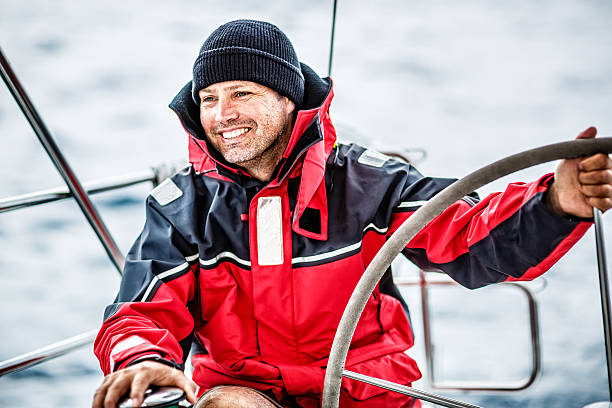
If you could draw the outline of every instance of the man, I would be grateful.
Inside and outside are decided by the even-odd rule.
[[[204,43],[193,67],[193,80],[182,89],[171,104],[189,135],[190,165],[152,191],[147,201],[147,220],[143,231],[128,254],[121,288],[115,303],[109,306],[94,347],[106,377],[94,398],[94,407],[113,407],[126,392],[139,404],[148,385],[175,385],[185,390],[191,403],[203,392],[197,406],[267,407],[282,406],[319,406],[325,366],[337,324],[356,282],[383,243],[417,208],[454,180],[423,177],[413,166],[358,146],[337,144],[328,110],[333,94],[330,80],[318,77],[307,65],[299,63],[291,43],[277,27],[264,22],[240,20],[221,25]],[[506,191],[483,198],[468,197],[457,202],[423,229],[408,245],[403,254],[422,268],[444,271],[464,286],[474,288],[497,282],[532,279],[547,271],[591,226],[592,205],[605,211],[612,206],[612,163],[606,154],[587,158],[562,161],[555,173],[529,184],[510,184]],[[356,330],[347,359],[346,368],[408,385],[422,376],[413,360],[404,353],[414,342],[402,299],[388,270],[368,301]],[[341,392],[341,407],[420,406],[407,397],[346,379]],[[180,371],[193,343],[193,383]],[[596,129],[588,128],[579,138],[595,137]]]

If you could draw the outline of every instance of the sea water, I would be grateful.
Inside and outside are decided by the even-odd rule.
[[[338,1],[332,74],[335,96],[331,109],[340,140],[363,142],[383,151],[424,148],[429,156],[417,165],[425,175],[458,178],[496,159],[540,145],[573,139],[586,126],[597,125],[601,135],[612,136],[612,3],[605,1],[423,2],[419,1]],[[0,0],[0,45],[73,169],[83,181],[121,175],[169,160],[186,157],[186,136],[167,104],[191,76],[191,66],[203,39],[218,25],[235,18],[264,19],[278,24],[294,42],[300,58],[325,77],[328,70],[332,1],[251,1],[111,2]],[[0,361],[100,326],[104,306],[113,300],[120,278],[73,201],[0,214]],[[577,407],[608,398],[608,394],[592,230],[544,278],[529,284],[539,303],[543,374],[533,387],[518,393],[445,393],[487,407]],[[442,380],[515,381],[528,375],[529,353],[525,300],[506,288],[495,287],[471,292],[457,288],[434,288],[431,295],[437,378]],[[0,378],[0,406],[88,406],[102,376],[90,346],[62,358]],[[10,197],[63,184],[7,90],[0,86],[0,197]],[[143,200],[151,186],[141,185],[118,192],[99,194],[92,198],[122,251],[126,252],[145,221]],[[419,292],[407,287],[403,293],[412,307],[416,345],[410,352],[425,370]],[[552,163],[512,175],[478,191],[482,196],[512,181],[531,181],[555,169]],[[397,273],[410,276],[415,269],[405,262],[398,262]],[[612,222],[605,216],[605,228],[612,232]],[[422,379],[414,385],[427,389],[428,383]]]

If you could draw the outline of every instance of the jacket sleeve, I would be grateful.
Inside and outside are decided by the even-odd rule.
[[[182,366],[184,358],[188,353],[194,328],[194,319],[190,310],[195,307],[197,294],[196,287],[198,268],[198,257],[197,248],[190,245],[176,230],[161,212],[159,206],[149,197],[147,203],[146,222],[142,232],[127,255],[120,289],[115,302],[107,307],[105,311],[103,324],[94,343],[94,351],[105,375],[141,359],[156,359],[178,367]]]
[[[403,252],[411,261],[424,270],[433,270],[445,272],[457,282],[469,288],[475,288],[502,281],[531,280],[545,272],[571,248],[584,234],[591,224],[588,220],[575,220],[554,214],[545,206],[545,194],[554,177],[550,174],[535,182],[510,184],[503,192],[491,194],[481,200],[471,196],[458,201],[433,220],[410,241]],[[438,188],[439,180],[423,178],[419,182],[421,187],[405,189],[401,201],[392,211],[389,234],[393,233],[404,221],[448,182]]]

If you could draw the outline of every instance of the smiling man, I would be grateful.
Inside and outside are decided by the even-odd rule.
[[[292,120],[295,104],[286,97],[265,86],[250,81],[228,81],[210,85],[198,92],[200,103],[200,121],[209,142],[229,163],[242,167],[252,176],[262,181],[267,181],[278,163],[287,145],[291,134]]]
[[[319,407],[324,372],[336,327],[355,284],[386,239],[424,203],[454,180],[424,177],[413,166],[359,146],[339,144],[328,111],[333,96],[331,79],[318,77],[307,65],[299,62],[290,41],[274,24],[250,20],[238,20],[222,25],[204,42],[193,68],[193,78],[171,103],[189,137],[190,165],[154,189],[147,200],[147,219],[143,230],[127,256],[121,288],[114,303],[107,308],[94,348],[106,377],[94,396],[93,407],[114,407],[121,396],[128,392],[138,406],[148,385],[175,385],[185,390],[190,401],[201,407]],[[591,226],[592,205],[605,211],[612,206],[612,164],[605,154],[561,162],[556,172],[532,182],[510,184],[505,191],[482,198],[464,197],[427,225],[406,247],[403,254],[423,269],[443,271],[465,287],[476,288],[497,282],[534,279],[552,266]],[[414,344],[405,304],[388,270],[368,301],[354,335],[346,363],[347,369],[408,385],[421,377],[416,362],[405,353]],[[341,407],[419,407],[418,401],[352,380],[344,380],[340,400]],[[193,382],[181,372],[191,349]],[[588,128],[579,138],[595,137],[596,129]]]

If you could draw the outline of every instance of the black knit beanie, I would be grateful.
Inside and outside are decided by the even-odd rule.
[[[213,32],[204,42],[194,64],[193,69],[192,97],[196,104],[200,104],[198,91],[212,84],[225,81],[238,80],[252,81],[268,87],[287,97],[298,106],[302,104],[304,93],[304,79],[296,53],[291,43],[284,33],[273,24],[252,20],[236,20],[222,25]]]

